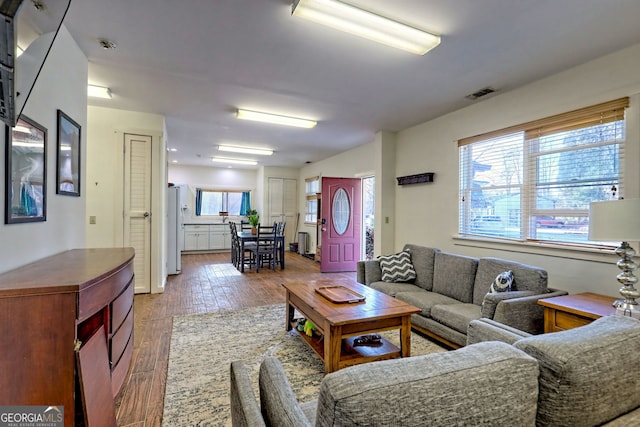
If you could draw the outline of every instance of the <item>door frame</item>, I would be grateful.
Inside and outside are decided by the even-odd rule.
[[[362,178],[332,177],[321,177],[321,184],[322,197],[320,226],[321,230],[321,272],[355,271],[357,262],[361,259],[362,231]],[[330,237],[333,232],[333,223],[332,212],[334,200],[330,186],[339,187],[338,191],[344,188],[338,183],[344,183],[345,188],[348,188],[347,195],[350,201],[349,210],[350,215],[349,224],[346,228],[344,240],[340,241],[343,237],[335,235]],[[332,247],[331,240],[335,240],[338,245],[338,260],[330,264]],[[351,252],[352,261],[343,259],[345,253],[344,249],[348,246],[349,242],[355,247]],[[352,265],[346,267],[347,263]]]

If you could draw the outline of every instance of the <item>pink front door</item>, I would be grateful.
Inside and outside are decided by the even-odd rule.
[[[329,178],[323,177],[322,181],[321,230],[321,272],[356,271],[356,262],[360,259],[361,201],[361,180],[357,178]]]

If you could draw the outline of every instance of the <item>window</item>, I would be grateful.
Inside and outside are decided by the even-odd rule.
[[[305,222],[310,223],[317,223],[317,195],[320,191],[320,178],[318,176],[314,177],[305,179],[306,206],[305,211]]]
[[[242,203],[243,193],[239,191],[219,191],[198,189],[197,192],[196,202],[197,206],[196,213],[198,215],[217,215],[223,211],[228,212],[229,215],[239,216]]]
[[[625,133],[624,109],[628,106],[628,97],[467,139],[459,140],[460,178],[459,231],[461,235],[475,235],[496,238],[581,244],[588,244],[588,215],[590,202],[616,198],[623,195],[623,168]]]

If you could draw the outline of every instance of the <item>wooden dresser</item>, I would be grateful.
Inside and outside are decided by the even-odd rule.
[[[102,249],[75,249],[51,256],[0,275],[0,405],[13,405],[64,406],[64,426],[83,424],[104,417],[100,425],[115,425],[115,418],[111,421],[114,406],[113,399],[124,382],[130,366],[133,349],[133,307],[134,285],[133,264],[134,252],[133,248],[106,248]],[[83,345],[93,340],[94,346]],[[86,363],[82,364],[83,350]]]
[[[611,305],[615,298],[608,296],[588,292],[549,298],[539,300],[538,304],[544,306],[544,333],[555,332],[570,329],[586,325],[601,317],[615,314],[615,308]]]

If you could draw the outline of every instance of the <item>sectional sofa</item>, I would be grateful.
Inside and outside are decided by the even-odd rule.
[[[635,368],[640,365],[640,321],[629,317],[609,316],[597,320],[586,326],[566,331],[517,339],[512,345],[500,341],[478,342],[454,351],[400,359],[388,360],[353,366],[326,375],[321,384],[317,400],[300,404],[296,399],[282,366],[277,359],[268,358],[262,362],[259,373],[259,402],[256,398],[247,369],[242,361],[235,361],[230,364],[231,384],[231,407],[233,426],[372,426],[423,425],[436,426],[469,425],[502,426],[599,426],[616,427],[640,425],[640,370]],[[474,321],[479,333],[484,322]],[[475,335],[476,339],[490,331]]]
[[[540,268],[512,261],[496,258],[478,258],[443,252],[435,248],[411,244],[407,244],[401,253],[372,260],[357,262],[357,278],[359,282],[421,308],[421,312],[412,316],[412,327],[452,348],[458,348],[466,344],[467,327],[472,319],[488,318],[531,334],[543,333],[544,309],[536,303],[539,299],[568,294],[564,291],[547,288],[547,271]],[[499,274],[511,270],[513,277],[511,291],[490,293],[491,284]],[[406,274],[407,268],[412,269],[414,274]],[[409,253],[410,266],[406,261]]]

